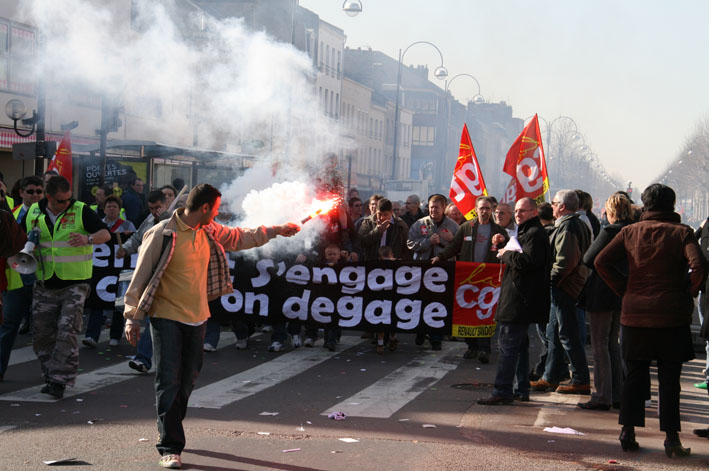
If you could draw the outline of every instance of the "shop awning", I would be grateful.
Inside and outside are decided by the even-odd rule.
[[[137,140],[111,140],[107,142],[107,152],[114,154],[123,154],[131,157],[154,158],[159,158],[197,162],[212,162],[222,160],[237,160],[242,162],[242,166],[250,166],[249,163],[257,158],[252,155],[223,152],[211,150],[192,148],[172,146],[153,141]],[[79,153],[99,153],[100,147],[98,143],[93,143],[88,145],[72,145],[72,151]]]

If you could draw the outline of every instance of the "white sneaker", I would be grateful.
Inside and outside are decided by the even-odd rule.
[[[114,347],[115,347],[119,346],[119,340],[117,339],[110,339],[109,344],[109,346]]]
[[[307,347],[313,347],[314,343],[314,340],[311,338],[306,338],[303,343],[304,346]]]
[[[172,454],[168,455],[163,455],[159,461],[159,465],[164,468],[177,469],[181,468],[181,459],[180,455],[176,454]]]
[[[300,336],[300,335],[295,334],[297,335],[292,335],[292,345],[294,349],[296,349],[302,346],[302,342]]]
[[[261,331],[264,333],[269,333],[273,330],[271,325],[266,325],[264,326],[263,326]]]
[[[279,342],[275,341],[268,347],[268,351],[271,352],[280,352],[283,348],[283,344]]]
[[[248,344],[248,339],[237,339],[235,343],[235,348],[238,349],[246,349]]]
[[[97,342],[93,339],[89,337],[87,337],[82,340],[82,344],[92,349],[97,347]]]
[[[203,347],[203,350],[206,352],[212,352],[216,351],[216,347],[208,343],[205,343]]]

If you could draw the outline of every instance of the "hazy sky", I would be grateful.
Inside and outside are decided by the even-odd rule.
[[[431,41],[440,48],[451,77],[459,73],[470,73],[479,80],[483,97],[492,102],[505,101],[513,107],[514,116],[524,118],[537,113],[548,121],[562,115],[570,116],[609,173],[642,188],[653,181],[676,156],[698,120],[709,115],[709,65],[706,49],[709,44],[709,3],[705,0],[598,0],[582,2],[575,0],[363,0],[363,13],[350,18],[341,10],[341,0],[300,0],[300,4],[345,31],[348,47],[370,47],[397,58],[399,50],[416,41]],[[432,71],[440,60],[434,49],[425,45],[416,45],[406,53],[404,64],[428,64]],[[458,100],[470,99],[477,91],[474,81],[460,76],[450,87]]]

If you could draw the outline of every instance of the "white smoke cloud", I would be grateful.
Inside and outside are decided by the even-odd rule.
[[[297,221],[312,195],[306,183],[325,151],[346,147],[334,123],[320,113],[313,78],[312,59],[289,44],[277,43],[264,33],[249,31],[240,19],[217,20],[196,10],[186,11],[184,1],[179,10],[174,1],[80,0],[34,0],[22,2],[21,11],[28,23],[35,24],[46,39],[44,74],[50,81],[49,86],[67,93],[71,90],[119,96],[128,115],[139,117],[146,102],[159,100],[162,112],[159,119],[141,121],[141,138],[174,145],[191,145],[196,132],[199,147],[239,152],[241,142],[262,141],[270,152],[242,177],[223,188],[223,201],[230,204],[233,212],[243,215],[242,223],[247,227]],[[272,168],[273,161],[287,162],[274,176]]]

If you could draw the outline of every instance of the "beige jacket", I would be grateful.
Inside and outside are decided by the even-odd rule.
[[[180,208],[168,219],[160,222],[145,233],[134,273],[124,299],[125,308],[124,313],[127,324],[133,324],[143,319],[149,310],[163,274],[172,257],[177,227],[176,217],[184,212],[184,208]],[[233,290],[229,276],[225,251],[239,251],[263,245],[276,236],[276,229],[263,226],[255,229],[232,228],[213,222],[204,228],[210,242],[210,260],[208,270],[208,294],[212,300]],[[163,252],[164,235],[172,238]]]

